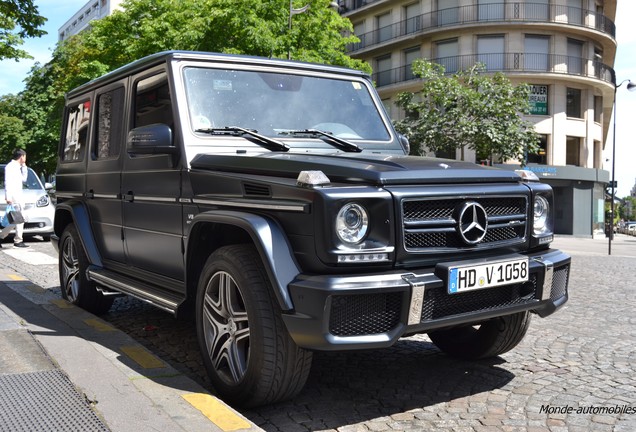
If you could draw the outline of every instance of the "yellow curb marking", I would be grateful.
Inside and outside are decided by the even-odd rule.
[[[166,364],[158,358],[150,353],[141,346],[121,346],[120,350],[144,369],[159,368],[165,368]]]
[[[73,308],[74,306],[70,303],[67,301],[63,299],[57,299],[55,300],[51,300],[50,303],[51,303],[62,309],[64,309]]]
[[[221,428],[225,432],[243,429],[250,429],[252,425],[240,417],[217,399],[208,394],[194,393],[181,395],[183,398],[197,409],[211,421]]]
[[[8,274],[7,276],[11,279],[15,281],[21,281],[28,280],[22,276],[13,274]]]
[[[83,320],[83,322],[97,330],[103,332],[115,331],[118,330],[114,327],[98,319],[90,318],[92,319],[87,319]]]

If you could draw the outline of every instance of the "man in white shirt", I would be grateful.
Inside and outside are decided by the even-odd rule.
[[[13,154],[13,158],[5,167],[5,200],[7,204],[12,204],[15,210],[22,211],[22,196],[23,182],[26,182],[28,175],[28,170],[26,164],[26,152],[21,149],[16,149]],[[28,246],[23,241],[23,234],[24,224],[15,224],[14,247],[24,248]],[[4,231],[10,231],[10,226],[3,230],[3,235],[6,235]]]

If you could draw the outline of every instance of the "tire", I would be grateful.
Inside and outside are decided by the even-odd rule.
[[[62,293],[62,297],[69,302],[86,310],[94,314],[99,315],[106,313],[112,306],[114,298],[104,296],[98,291],[94,282],[88,280],[86,273],[89,264],[88,259],[80,242],[78,233],[74,225],[69,225],[63,233],[60,239],[59,269],[60,285]]]
[[[429,332],[429,336],[433,343],[443,352],[454,357],[473,360],[494,357],[502,354],[512,349],[519,344],[524,337],[530,325],[530,313],[526,311],[493,319],[474,326],[467,326]]]
[[[288,334],[283,322],[280,308],[275,298],[259,256],[254,247],[247,245],[233,245],[220,248],[208,258],[198,284],[196,308],[196,325],[199,343],[206,369],[213,385],[223,399],[230,403],[246,407],[268,404],[291,398],[301,392],[311,368],[312,353],[297,346]]]

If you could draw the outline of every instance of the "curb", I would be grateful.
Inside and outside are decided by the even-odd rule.
[[[156,356],[128,335],[97,317],[57,297],[18,274],[0,265],[0,319],[3,311],[5,319],[0,321],[0,330],[25,329],[31,334],[55,367],[63,371],[80,393],[111,431],[154,431],[159,430],[182,431],[240,431],[249,432],[262,430],[196,383]],[[27,348],[21,344],[13,347],[17,351]],[[11,372],[3,368],[3,375]],[[14,324],[9,323],[6,317],[10,317]],[[0,353],[0,364],[5,364]]]

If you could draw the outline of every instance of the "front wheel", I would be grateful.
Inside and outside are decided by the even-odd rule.
[[[208,258],[198,284],[196,311],[196,324],[199,343],[206,369],[215,388],[226,401],[246,407],[267,404],[293,397],[300,392],[305,383],[311,367],[312,353],[298,347],[290,337],[282,321],[281,310],[274,296],[259,255],[251,245],[234,245],[220,248]]]
[[[86,273],[89,264],[88,259],[79,240],[79,235],[75,226],[69,225],[64,231],[60,239],[59,272],[60,284],[63,298],[69,302],[97,315],[105,314],[112,306],[114,299],[111,297],[106,297],[97,290],[95,283],[89,280]]]
[[[519,344],[525,335],[530,325],[530,313],[526,311],[489,320],[477,325],[471,325],[443,330],[433,331],[428,333],[430,339],[440,350],[452,356],[467,359],[480,359],[498,356],[512,349]]]

